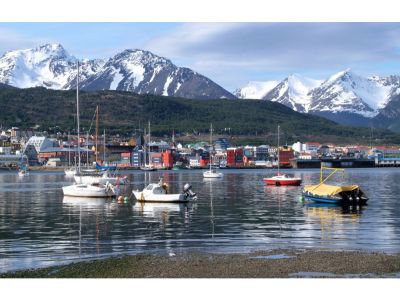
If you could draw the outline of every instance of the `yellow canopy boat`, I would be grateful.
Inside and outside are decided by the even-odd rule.
[[[342,186],[332,185],[328,185],[324,183],[325,181],[338,171],[344,171],[344,169],[330,168],[325,167],[321,166],[321,170],[320,183],[316,185],[306,185],[303,190],[303,195],[305,199],[310,200],[316,202],[337,204],[344,203],[359,203],[357,204],[365,203],[368,199],[365,194],[358,185],[348,185]],[[323,170],[333,170],[333,172],[323,180]]]

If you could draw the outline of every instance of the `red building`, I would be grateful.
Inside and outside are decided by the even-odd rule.
[[[279,158],[280,166],[286,167],[290,167],[291,165],[290,161],[295,158],[294,153],[295,152],[291,149],[280,149],[279,152]]]
[[[243,167],[244,163],[243,162],[243,149],[241,148],[228,148],[227,151],[227,166],[230,167]]]
[[[167,168],[172,168],[173,166],[173,156],[170,150],[166,150],[166,151],[162,153],[163,163],[164,167]]]

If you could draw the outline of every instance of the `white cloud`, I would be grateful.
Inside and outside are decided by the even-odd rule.
[[[400,60],[399,50],[400,46],[400,23],[185,23],[172,32],[151,40],[146,46],[150,50],[179,62],[183,58],[188,59],[189,66],[205,74],[216,73],[216,68],[239,73],[243,71],[287,72],[312,71],[317,72],[328,69],[338,69],[389,61]]]

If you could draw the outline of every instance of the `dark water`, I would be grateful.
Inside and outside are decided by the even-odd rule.
[[[199,199],[190,205],[165,204],[149,204],[141,205],[132,200],[126,203],[119,203],[115,200],[63,198],[61,187],[70,184],[71,180],[65,177],[62,172],[32,173],[29,177],[19,179],[16,173],[0,172],[0,272],[65,263],[82,259],[105,257],[112,255],[154,252],[171,255],[176,252],[195,251],[226,253],[231,252],[247,253],[251,251],[278,248],[313,248],[317,249],[382,251],[391,253],[400,251],[400,225],[399,184],[400,169],[353,169],[346,171],[345,178],[335,175],[338,182],[361,184],[370,199],[368,206],[351,208],[316,206],[300,202],[301,187],[267,187],[261,180],[269,171],[237,170],[224,170],[225,178],[204,180],[201,171],[132,172],[128,175],[133,182],[124,193],[129,195],[132,188],[143,188],[146,183],[157,181],[161,175],[174,191],[179,192],[185,182],[190,182]],[[302,176],[304,184],[318,182],[319,170],[292,170],[287,172]]]

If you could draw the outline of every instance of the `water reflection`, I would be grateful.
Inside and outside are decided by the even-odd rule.
[[[400,249],[400,207],[397,200],[400,190],[397,179],[400,175],[400,169],[358,169],[346,171],[350,174],[346,180],[362,185],[370,198],[367,207],[339,207],[319,206],[300,202],[301,187],[281,186],[283,187],[267,186],[262,181],[267,172],[260,170],[225,170],[223,179],[204,179],[201,170],[143,172],[133,171],[127,174],[131,184],[121,188],[128,200],[77,198],[63,197],[61,187],[70,184],[72,179],[66,178],[62,172],[33,172],[21,182],[14,173],[0,172],[0,271],[50,265],[82,258],[94,258],[111,255],[150,252],[202,251],[223,252],[243,252],[276,248],[292,248],[361,249],[366,250],[395,252]],[[198,196],[198,200],[188,205],[176,204],[137,203],[131,196],[131,189],[141,189],[151,182],[157,182],[161,176],[169,185],[172,193],[179,193],[186,182],[190,183]],[[319,170],[290,170],[286,173],[292,173],[302,178],[304,184],[311,184],[319,181]]]
[[[313,224],[319,225],[319,229],[321,234],[321,240],[328,240],[343,238],[344,232],[351,233],[359,228],[360,219],[363,207],[359,206],[349,206],[345,207],[329,204],[314,204],[310,203],[310,204],[305,205],[305,212],[307,216]]]

